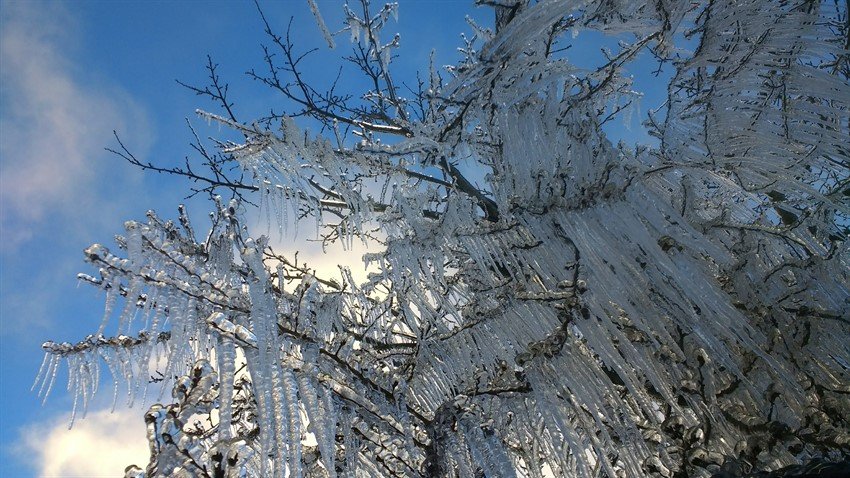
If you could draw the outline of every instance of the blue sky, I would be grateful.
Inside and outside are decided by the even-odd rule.
[[[202,129],[202,136],[221,133],[193,115],[196,108],[214,110],[214,106],[177,85],[175,79],[203,85],[207,53],[220,65],[220,75],[230,83],[237,110],[243,118],[256,117],[281,104],[278,96],[245,78],[244,71],[262,65],[262,24],[252,2],[188,2],[90,1],[57,2],[4,0],[0,2],[0,197],[0,437],[0,476],[121,476],[125,464],[145,461],[143,407],[125,411],[120,404],[115,414],[109,415],[110,387],[104,387],[87,420],[66,431],[70,401],[61,375],[45,407],[29,389],[42,359],[40,344],[46,340],[75,342],[97,329],[102,311],[102,296],[93,288],[77,284],[76,272],[92,272],[82,260],[82,250],[94,242],[108,242],[127,219],[141,219],[149,208],[169,218],[187,194],[189,185],[179,178],[142,173],[102,149],[115,144],[111,132],[116,129],[130,149],[145,161],[174,165],[190,152],[186,117]],[[402,46],[393,67],[401,79],[411,80],[417,69],[425,70],[430,50],[436,48],[438,65],[455,61],[460,32],[469,32],[463,16],[469,13],[488,26],[492,12],[472,7],[472,1],[401,0],[399,22],[388,27],[388,33],[401,32]],[[299,45],[322,49],[309,69],[314,81],[330,81],[348,48],[348,33],[338,36],[336,51],[328,51],[304,0],[289,0],[263,6],[268,19],[282,32],[293,15],[293,35]],[[661,104],[664,84],[643,74],[639,79],[648,90],[641,111]],[[318,1],[330,30],[341,28],[341,2]],[[612,128],[630,140],[645,139],[636,120],[629,131],[620,123]],[[196,216],[204,216],[209,207],[203,199],[187,203]],[[638,67],[649,66],[649,60],[642,60]]]

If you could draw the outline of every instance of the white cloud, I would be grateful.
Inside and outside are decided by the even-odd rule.
[[[310,243],[305,241],[299,244],[291,251],[281,248],[275,249],[288,252],[299,251],[299,261],[316,270],[316,274],[321,277],[336,279],[340,277],[338,266],[349,267],[352,277],[358,284],[365,282],[369,273],[377,272],[377,267],[373,265],[367,270],[362,258],[364,254],[377,252],[383,249],[379,244],[374,244],[369,247],[356,240],[350,249],[345,249],[341,244],[337,243],[327,246],[324,251],[317,242]]]
[[[378,272],[378,267],[372,263],[368,269],[363,260],[363,254],[381,252],[385,247],[376,241],[369,241],[366,245],[359,239],[353,240],[351,246],[344,246],[341,240],[323,246],[316,233],[316,225],[313,218],[302,219],[298,225],[297,234],[294,234],[292,222],[286,223],[282,233],[277,230],[278,225],[273,212],[268,223],[266,210],[249,210],[247,216],[247,225],[250,236],[256,238],[265,234],[269,239],[269,245],[274,251],[290,260],[295,260],[295,252],[300,266],[306,266],[315,271],[315,275],[323,279],[338,280],[342,278],[339,266],[348,267],[355,282],[360,285],[366,282],[369,274]],[[295,282],[287,285],[287,290],[293,290],[299,283]],[[373,231],[372,234],[381,237],[381,231]]]
[[[68,430],[69,416],[65,415],[52,421],[32,425],[23,430],[18,456],[26,457],[40,478],[78,478],[122,477],[127,465],[136,464],[143,468],[150,459],[142,411],[138,408],[121,410],[111,413],[108,408],[90,411],[85,419],[76,421],[72,429]]]
[[[58,213],[64,218],[84,217],[80,211],[91,208],[100,201],[96,179],[104,174],[101,160],[108,154],[102,148],[111,141],[111,130],[130,131],[134,139],[145,138],[147,129],[144,112],[126,92],[96,79],[92,73],[72,62],[76,26],[72,15],[60,4],[37,2],[4,2],[0,43],[0,80],[3,105],[0,121],[0,215],[4,237],[2,248],[13,250],[37,232],[38,226],[48,220],[55,221]]]

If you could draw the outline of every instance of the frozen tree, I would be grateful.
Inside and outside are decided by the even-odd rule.
[[[116,253],[96,244],[85,252],[99,276],[79,276],[106,292],[106,312],[97,333],[76,344],[47,343],[40,387],[47,394],[62,361],[70,366],[70,387],[85,408],[105,366],[133,395],[147,383],[152,363],[174,385],[169,405],[153,405],[145,416],[152,455],[146,469],[128,467],[127,476],[525,476],[732,476],[820,460],[839,461],[850,458],[850,84],[848,3],[833,0],[767,1],[478,0],[496,11],[492,29],[470,22],[473,34],[463,38],[461,61],[444,71],[431,65],[411,89],[395,79],[391,69],[400,37],[389,32],[398,5],[346,4],[343,30],[332,33],[312,0],[308,2],[329,46],[353,46],[348,59],[366,80],[364,92],[349,92],[339,80],[326,89],[305,81],[302,49],[261,14],[269,39],[264,65],[248,75],[282,95],[282,110],[248,122],[238,118],[210,59],[210,85],[190,89],[219,103],[222,114],[199,114],[234,130],[242,140],[197,147],[207,170],[145,164],[121,145],[116,152],[139,167],[188,177],[215,201],[209,233],[197,236],[182,206],[175,222],[150,213],[145,222],[127,222]],[[312,270],[244,225],[255,203],[272,228],[287,229],[310,218],[325,242],[368,242],[377,251],[363,257],[375,272],[359,284],[344,266],[338,274]],[[644,53],[675,69],[664,107],[647,115],[644,125],[659,142],[634,148],[610,142],[602,128],[639,98],[624,68]],[[570,58],[585,36],[616,39],[594,67],[578,67]]]

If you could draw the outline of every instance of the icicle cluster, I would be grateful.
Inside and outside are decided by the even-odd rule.
[[[850,251],[847,244],[850,116],[846,8],[827,2],[648,2],[542,0],[499,3],[496,33],[475,26],[482,43],[469,42],[465,59],[445,86],[433,72],[421,120],[386,110],[385,124],[360,122],[363,133],[356,147],[308,136],[289,118],[278,132],[240,126],[247,143],[227,150],[256,181],[261,207],[274,212],[279,228],[305,210],[332,241],[379,240],[383,250],[364,257],[377,271],[359,285],[345,268],[337,281],[275,254],[241,225],[241,204],[218,204],[209,236],[199,242],[183,215],[179,227],[149,214],[148,223],[129,223],[121,244],[126,260],[97,245],[85,252],[101,277],[80,276],[105,290],[107,307],[101,334],[116,321],[119,337],[92,336],[77,345],[48,343],[40,388],[47,394],[61,358],[71,365],[71,385],[85,404],[97,386],[100,358],[135,391],[151,357],[163,356],[166,377],[176,377],[172,405],[155,405],[146,416],[153,455],[146,476],[675,476],[708,476],[720,470],[775,469],[814,458],[841,459],[850,455]],[[670,56],[683,34],[700,38],[695,53],[677,62],[665,114],[651,113],[645,124],[661,145],[633,150],[611,144],[600,127],[633,87],[621,70],[643,50]],[[578,68],[551,46],[557,38],[584,29],[628,37],[594,69]],[[391,61],[371,38],[398,9],[390,4],[369,20],[345,7],[352,40],[377,48],[369,54],[386,69]],[[341,221],[325,222],[329,211]]]

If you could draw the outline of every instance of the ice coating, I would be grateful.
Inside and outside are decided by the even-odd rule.
[[[240,476],[597,476],[710,475],[731,459],[769,470],[814,457],[844,457],[849,443],[850,265],[847,242],[848,120],[850,85],[839,64],[847,34],[833,28],[842,8],[823,2],[806,9],[764,0],[695,6],[692,2],[546,1],[517,3],[517,16],[493,32],[479,31],[484,44],[469,41],[452,80],[443,84],[431,74],[428,109],[418,121],[390,108],[384,122],[362,120],[357,144],[306,134],[291,117],[273,131],[209,116],[246,134],[246,144],[226,147],[256,186],[269,220],[285,229],[289,217],[305,214],[342,243],[379,237],[383,247],[363,258],[378,269],[362,284],[346,272],[332,280],[268,249],[266,237],[254,237],[243,228],[243,204],[218,202],[207,238],[199,243],[183,209],[177,226],[154,215],[125,225],[125,259],[96,244],[85,252],[102,277],[80,275],[80,279],[106,291],[106,309],[99,333],[77,344],[45,343],[47,354],[35,387],[48,394],[62,358],[71,366],[71,387],[83,408],[95,391],[100,360],[135,393],[156,346],[167,357],[167,376],[177,376],[173,404],[152,408],[147,417],[154,456],[145,473],[158,477],[203,464]],[[689,28],[703,33],[697,50],[678,61],[664,118],[651,114],[646,125],[661,141],[657,147],[630,148],[610,143],[601,128],[612,107],[633,92],[622,67],[646,49],[665,56]],[[551,51],[552,36],[582,30],[629,35],[597,70],[581,69]],[[390,5],[366,19],[346,7],[346,24],[374,61],[389,69],[393,44],[371,40],[399,7]],[[206,433],[193,434],[183,421],[197,414],[211,415]],[[114,321],[119,336],[101,336]]]

